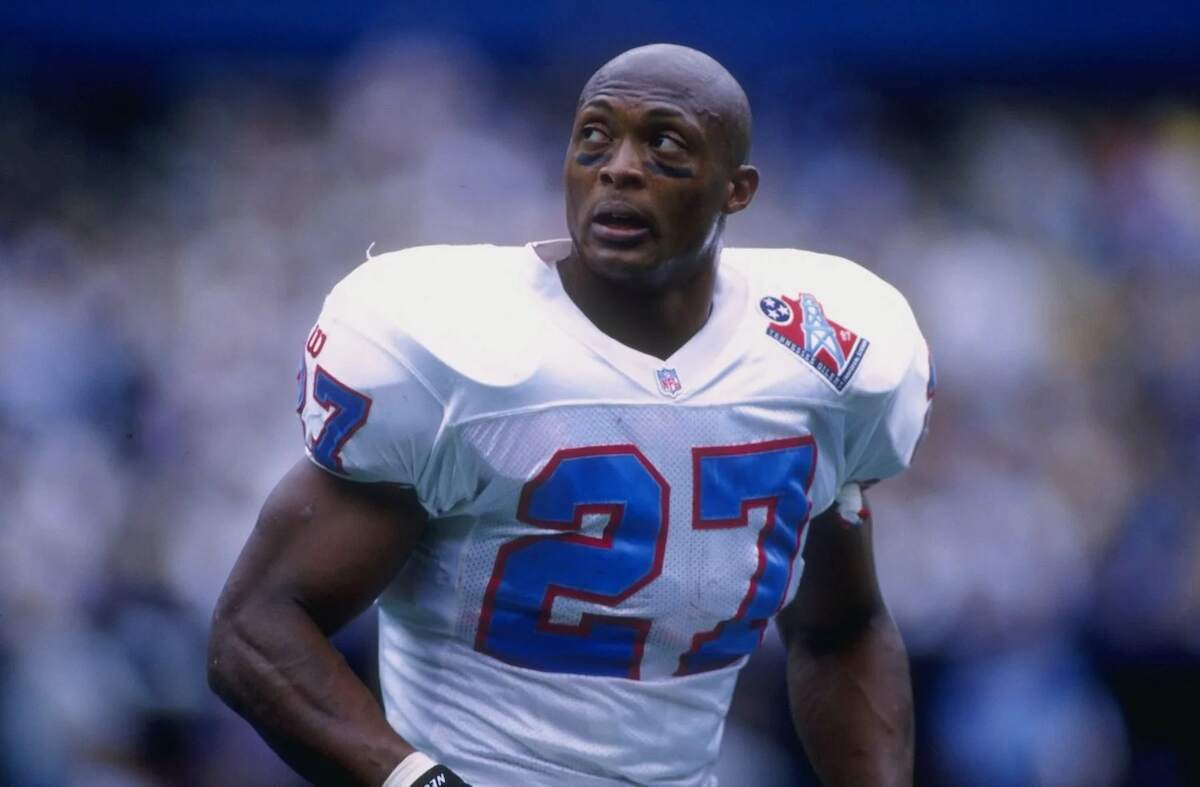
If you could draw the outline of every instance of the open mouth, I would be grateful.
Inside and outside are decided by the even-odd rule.
[[[603,241],[620,244],[629,244],[639,242],[651,235],[651,223],[642,215],[633,209],[620,206],[609,206],[596,212],[592,221],[595,235]]]

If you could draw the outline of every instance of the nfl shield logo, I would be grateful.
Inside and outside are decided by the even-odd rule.
[[[682,386],[676,370],[669,368],[663,368],[656,371],[656,376],[659,392],[666,396],[673,397],[680,392]]]

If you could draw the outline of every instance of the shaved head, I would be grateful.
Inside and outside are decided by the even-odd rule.
[[[564,164],[567,221],[578,265],[575,269],[604,281],[648,292],[681,286],[698,277],[712,283],[720,251],[726,217],[748,207],[758,187],[758,169],[746,163],[750,144],[751,111],[743,89],[724,67],[706,54],[683,46],[658,44],[631,49],[610,60],[592,75],[580,94]]]
[[[594,73],[581,91],[578,103],[581,107],[598,94],[627,89],[647,90],[687,104],[697,117],[718,132],[726,148],[729,166],[736,167],[746,163],[749,154],[751,134],[751,113],[748,100],[740,84],[721,64],[707,54],[691,48],[672,44],[653,44],[629,50],[613,58]]]

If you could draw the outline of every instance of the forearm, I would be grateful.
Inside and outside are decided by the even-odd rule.
[[[214,690],[238,713],[247,719],[280,756],[306,778],[317,784],[380,785],[399,761],[413,749],[391,729],[375,699],[308,614],[292,601],[279,601],[228,612],[218,609],[210,642],[209,677]]]
[[[897,627],[885,609],[860,628],[851,632],[812,633],[794,637],[788,648],[788,676],[789,698],[795,727],[817,774],[828,787],[911,785],[913,762],[913,705],[907,655]]]

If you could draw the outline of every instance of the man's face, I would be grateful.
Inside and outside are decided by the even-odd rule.
[[[605,278],[656,285],[666,284],[695,266],[690,264],[719,241],[719,220],[728,195],[730,163],[719,125],[713,117],[692,106],[684,92],[627,79],[602,82],[587,93],[577,112],[564,167],[569,232],[584,263]]]

